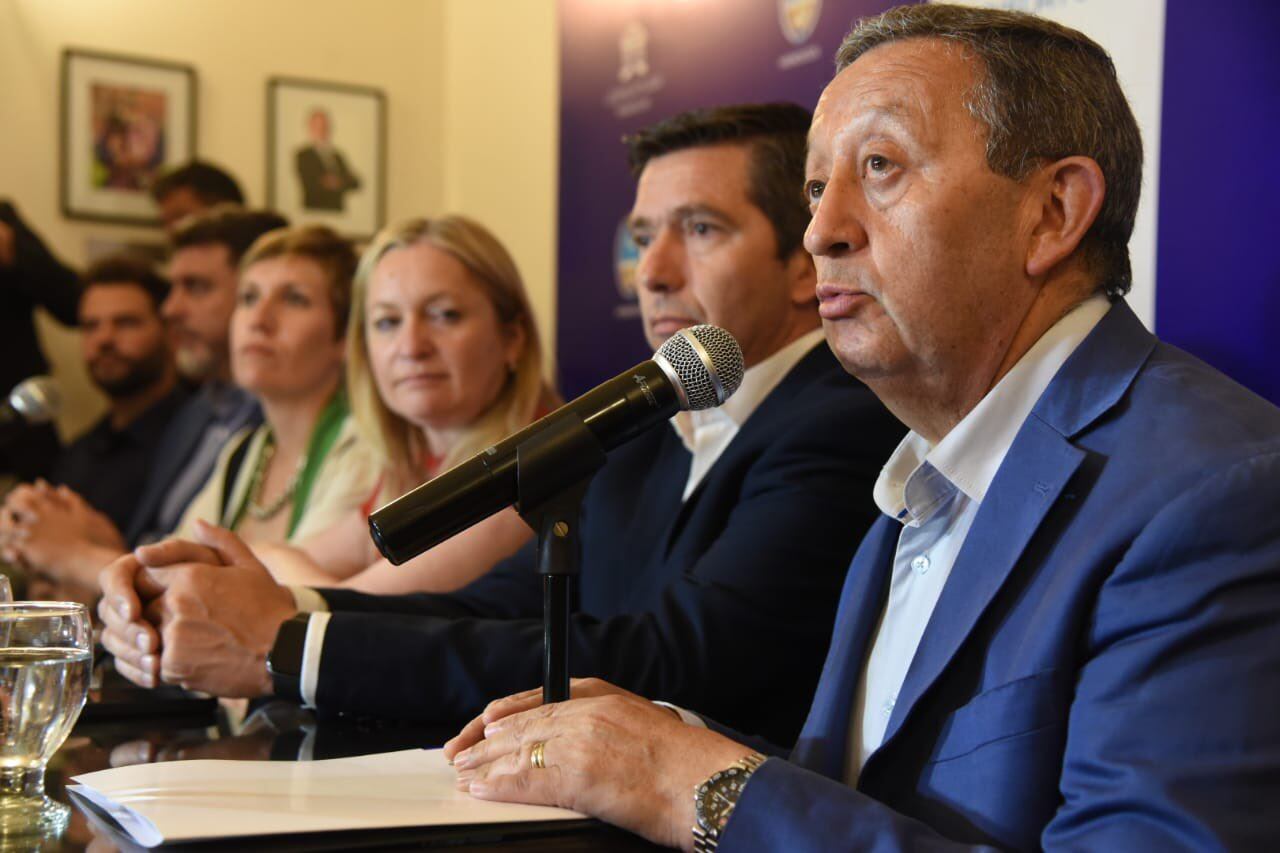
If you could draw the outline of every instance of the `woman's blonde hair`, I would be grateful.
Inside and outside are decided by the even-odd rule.
[[[240,260],[241,271],[259,262],[286,256],[307,258],[318,266],[329,279],[328,293],[335,318],[335,338],[341,337],[350,319],[353,287],[352,279],[357,267],[358,258],[353,244],[328,227],[316,225],[279,228],[266,232],[253,242]]]
[[[368,289],[372,274],[383,257],[391,251],[425,243],[454,257],[472,274],[495,309],[500,324],[516,324],[523,330],[524,345],[510,378],[497,399],[450,450],[437,469],[443,471],[529,424],[538,412],[558,402],[543,376],[541,342],[520,274],[507,250],[488,230],[475,221],[459,215],[448,215],[436,218],[416,218],[384,228],[363,253],[356,271],[347,337],[347,386],[351,408],[359,431],[380,458],[391,479],[386,485],[397,492],[417,485],[422,480],[421,463],[428,451],[421,430],[388,407],[378,392],[369,361],[366,330]]]

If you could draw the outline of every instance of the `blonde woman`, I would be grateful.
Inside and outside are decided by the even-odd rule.
[[[382,478],[363,506],[323,532],[297,543],[297,549],[258,549],[280,581],[316,585],[338,585],[367,592],[450,591],[469,583],[529,540],[533,534],[512,510],[503,511],[402,566],[393,566],[379,557],[368,534],[367,515],[379,506],[530,423],[558,403],[543,377],[540,341],[519,273],[505,248],[482,226],[461,216],[415,219],[383,230],[365,253],[357,271],[347,341],[347,384],[355,421],[381,464]]]
[[[349,413],[343,382],[345,337],[356,256],[351,244],[326,227],[313,226],[275,230],[264,235],[244,255],[230,335],[232,373],[236,383],[255,396],[263,410],[264,424],[230,438],[209,480],[185,513],[175,535],[190,539],[196,519],[227,527],[252,544],[297,541],[313,535],[350,514],[365,500],[378,474],[369,449],[362,446]]]

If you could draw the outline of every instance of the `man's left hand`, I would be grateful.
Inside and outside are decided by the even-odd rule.
[[[576,810],[612,823],[663,845],[692,849],[693,793],[696,785],[749,754],[752,750],[713,731],[685,724],[668,710],[633,694],[620,691],[538,707],[488,723],[484,740],[454,755],[459,788],[481,799],[557,806]],[[534,768],[530,755],[536,743],[543,743],[543,768]]]
[[[264,663],[280,625],[298,612],[291,592],[276,583],[246,544],[230,531],[197,522],[196,542],[173,539],[135,549],[134,556],[140,566],[133,568],[121,562],[111,568],[112,578],[104,578],[104,646],[118,656],[125,655],[132,669],[124,674],[140,683],[147,683],[152,673],[142,661],[154,656],[154,639],[134,628],[136,602],[141,603],[143,617],[160,632],[158,676],[164,681],[219,696],[240,698],[270,695],[273,687]],[[119,574],[132,572],[137,598],[131,603],[116,596]],[[141,665],[132,667],[136,656]]]

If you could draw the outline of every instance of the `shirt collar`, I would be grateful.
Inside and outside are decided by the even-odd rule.
[[[825,340],[822,329],[817,328],[798,338],[747,370],[737,391],[721,406],[694,412],[680,411],[670,421],[685,447],[692,452],[694,448],[694,433],[706,426],[719,423],[739,428],[804,356]]]
[[[981,502],[1023,423],[1060,368],[1111,307],[1109,300],[1101,294],[1090,297],[1075,307],[1049,329],[1014,366],[935,447],[914,431],[908,433],[883,468],[874,488],[874,498],[881,511],[896,518],[903,518],[907,511],[907,484],[926,463],[976,503]]]

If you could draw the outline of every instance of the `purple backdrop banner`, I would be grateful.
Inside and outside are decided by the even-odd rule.
[[[1280,65],[1274,48],[1280,33],[1280,2],[1223,3],[1218,0],[1177,0],[1166,5],[1166,18],[1157,253],[1156,331],[1162,338],[1201,357],[1268,399],[1280,405],[1280,359],[1274,342],[1280,321],[1280,194],[1280,160],[1275,155],[1280,139]]]
[[[608,0],[560,0],[561,100],[558,264],[557,352],[562,390],[570,398],[652,354],[642,335],[630,274],[634,264],[635,250],[621,228],[633,201],[634,185],[625,161],[621,137],[684,109],[739,102],[789,100],[811,109],[832,73],[834,51],[855,19],[895,5],[884,0]]]
[[[748,101],[789,100],[811,108],[831,74],[833,53],[855,19],[896,5],[886,0],[560,0],[561,88],[557,351],[564,393],[573,396],[649,355],[640,327],[631,279],[636,252],[621,228],[633,199],[634,183],[626,168],[622,136],[686,108]],[[1164,339],[1198,355],[1272,401],[1280,404],[1280,363],[1271,340],[1280,322],[1280,260],[1273,248],[1280,216],[1280,163],[1271,152],[1280,141],[1280,66],[1272,46],[1280,32],[1280,3],[1180,0],[1166,4],[1158,175],[1148,171],[1146,185],[1159,187],[1155,256],[1155,330]],[[996,5],[1069,17],[1078,7],[1052,0],[985,0]],[[1106,16],[1087,25],[1106,29]]]

